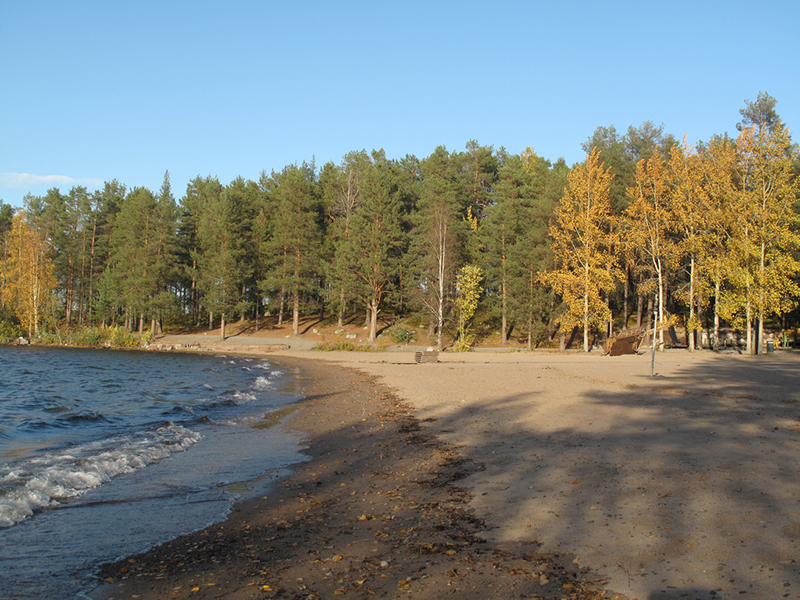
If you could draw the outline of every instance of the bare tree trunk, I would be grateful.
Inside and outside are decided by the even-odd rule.
[[[629,315],[628,312],[629,286],[629,271],[626,266],[625,273],[625,278],[623,284],[624,289],[623,300],[623,320],[622,329],[627,332]]]
[[[501,345],[505,345],[508,343],[507,336],[507,299],[506,286],[505,275],[502,284],[502,313],[501,336]]]
[[[299,289],[295,288],[293,295],[293,320],[292,331],[295,336],[299,335]]]
[[[221,315],[220,339],[220,341],[224,341],[225,339],[225,314],[224,311]]]
[[[240,314],[240,324],[243,324],[245,320],[245,310],[241,310],[243,311]],[[243,283],[242,285],[241,292],[243,300],[245,297],[246,291],[246,287]]]
[[[637,316],[636,325],[637,329],[641,329],[642,324],[643,308],[643,298],[641,294],[637,294]]]
[[[88,325],[91,326],[92,322],[92,303],[93,289],[94,267],[95,244],[96,238],[96,222],[97,218],[95,215],[93,224],[90,250],[89,273],[88,296],[87,319]]]
[[[746,303],[746,352],[749,354],[755,354],[754,349],[755,351],[753,340],[752,319],[751,304],[749,298],[749,292],[748,295],[748,299]]]
[[[529,317],[528,322],[528,326],[527,347],[528,351],[532,351],[532,317]]]
[[[277,327],[281,327],[283,323],[283,319],[285,304],[285,287],[282,286],[280,292],[279,310],[278,314],[278,318]]]
[[[501,243],[503,250],[501,258],[501,278],[502,276],[501,287],[502,302],[501,311],[502,313],[501,318],[502,322],[501,337],[501,345],[507,345],[507,294],[506,255],[505,245],[506,246],[505,234],[502,235]]]
[[[695,316],[694,287],[695,273],[695,258],[693,254],[690,259],[689,301],[688,302],[690,310],[689,317],[689,322],[694,326]],[[686,328],[688,348],[689,352],[694,352],[695,348],[695,330],[688,327]]]
[[[372,298],[368,307],[370,315],[370,321],[368,341],[370,343],[375,343],[377,336],[377,323],[378,307],[378,303],[376,298]]]
[[[712,348],[715,350],[719,350],[720,323],[719,307],[720,297],[720,283],[718,279],[715,283],[715,294],[714,319],[714,327]]]

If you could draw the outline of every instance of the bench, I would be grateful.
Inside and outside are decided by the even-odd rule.
[[[431,349],[427,349],[429,350],[415,352],[415,363],[438,363],[438,351]]]

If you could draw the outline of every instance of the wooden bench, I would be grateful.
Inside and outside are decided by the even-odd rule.
[[[415,352],[415,363],[438,363],[438,351],[430,349],[428,350]]]

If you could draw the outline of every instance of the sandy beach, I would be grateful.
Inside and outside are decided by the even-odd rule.
[[[650,355],[613,357],[577,354],[505,352],[442,353],[438,364],[414,364],[413,351],[337,353],[292,349],[269,352],[253,347],[250,352],[291,363],[305,373],[309,403],[291,425],[308,432],[313,460],[285,482],[278,496],[239,505],[231,523],[255,523],[276,535],[283,520],[305,549],[302,559],[271,553],[260,563],[276,580],[242,577],[243,552],[213,557],[190,568],[188,560],[169,561],[200,538],[181,539],[135,559],[138,565],[161,564],[154,574],[120,564],[108,566],[103,575],[111,580],[96,598],[165,597],[370,597],[438,598],[456,591],[454,597],[529,598],[800,598],[800,570],[797,565],[800,536],[800,396],[797,355],[787,352],[754,357],[674,350],[656,355],[655,378],[650,378]],[[306,520],[295,524],[278,510],[281,504],[302,512],[297,499],[313,491],[348,488],[332,461],[347,465],[347,476],[373,492],[375,505],[347,505],[345,495],[314,499],[330,521],[329,543],[320,543]],[[372,540],[383,545],[352,553],[335,528],[353,531],[373,521]],[[391,517],[394,510],[415,520],[415,539]],[[229,586],[201,579],[210,567],[236,582]],[[204,535],[243,537],[227,524]],[[276,577],[305,567],[305,575]],[[381,465],[384,454],[401,463]],[[424,527],[439,535],[422,540]],[[281,559],[297,565],[281,571]],[[311,555],[319,562],[303,567]],[[376,449],[391,446],[391,454]]]

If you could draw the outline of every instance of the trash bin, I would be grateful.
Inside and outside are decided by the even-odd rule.
[[[775,345],[773,340],[767,340],[766,344],[767,346],[767,353],[771,353],[775,351]]]

